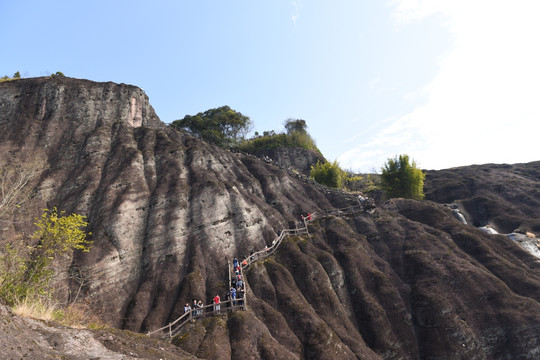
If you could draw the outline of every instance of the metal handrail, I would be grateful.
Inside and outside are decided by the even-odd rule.
[[[174,321],[163,327],[147,333],[148,336],[168,329],[168,337],[172,337],[177,334],[184,325],[191,320],[202,318],[237,309],[245,310],[247,301],[247,291],[242,298],[234,300],[235,303],[242,302],[242,304],[234,304],[232,299],[220,302],[221,306],[226,305],[225,309],[221,308],[220,310],[204,311],[204,309],[210,308],[214,309],[215,304],[209,304],[199,308],[192,309],[181,316]],[[295,236],[309,234],[308,224],[316,218],[316,213],[311,213],[309,219],[303,217],[304,227],[292,229],[284,229],[280,231],[279,235],[273,242],[271,246],[252,254],[240,263],[241,272],[254,262],[272,255],[277,249],[286,236]],[[326,216],[334,215],[339,216],[363,211],[367,208],[363,204],[359,204],[340,209],[328,210],[324,212]],[[228,263],[229,271],[229,283],[231,278],[229,261]],[[174,326],[182,320],[184,320],[178,326]],[[246,285],[248,281],[242,276]],[[202,313],[197,314],[198,310]]]
[[[185,313],[174,321],[160,328],[147,333],[148,336],[167,330],[168,336],[166,337],[173,337],[182,327],[184,325],[191,320],[200,319],[218,314],[225,313],[228,311],[238,309],[243,310],[245,307],[245,303],[244,298],[238,298],[234,301],[234,305],[232,299],[220,302],[220,310],[215,310],[215,304],[209,304],[199,308],[195,308]],[[185,320],[176,326],[181,320]],[[212,310],[207,311],[209,308]]]
[[[254,262],[267,257],[274,253],[283,240],[286,236],[301,235],[308,234],[307,226],[303,228],[289,229],[283,229],[278,237],[273,241],[273,245],[250,255],[247,259],[244,259],[241,263],[241,268],[244,269]]]

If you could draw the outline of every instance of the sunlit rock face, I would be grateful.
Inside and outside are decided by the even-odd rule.
[[[48,166],[36,185],[35,198],[24,210],[30,215],[27,222],[15,225],[16,231],[29,231],[36,210],[49,205],[88,216],[94,243],[90,254],[75,254],[71,265],[88,269],[93,277],[82,294],[104,318],[117,326],[137,331],[155,330],[182,315],[184,303],[198,298],[207,303],[218,293],[224,298],[227,285],[227,260],[243,256],[270,244],[281,229],[296,227],[301,214],[316,213],[309,237],[287,237],[274,256],[254,264],[245,272],[248,288],[248,310],[189,324],[175,343],[198,358],[217,359],[443,359],[534,358],[540,351],[540,263],[507,236],[486,234],[475,227],[491,224],[503,234],[519,229],[538,234],[539,193],[520,191],[520,186],[538,181],[537,163],[510,168],[493,166],[427,173],[425,201],[397,199],[380,204],[373,213],[360,212],[345,217],[324,216],[325,211],[358,204],[356,197],[318,186],[275,165],[249,155],[233,153],[169,128],[160,122],[141,89],[131,86],[54,77],[0,83],[0,148],[19,156],[35,152],[44,154]],[[462,223],[445,204],[458,203],[469,225]],[[70,300],[78,286],[74,281],[65,282],[65,300]],[[489,180],[499,170],[507,175]]]
[[[314,150],[309,149],[284,147],[273,149],[261,149],[254,154],[261,158],[289,168],[303,175],[309,176],[312,166],[315,166],[318,162],[325,163],[326,159],[321,154]]]

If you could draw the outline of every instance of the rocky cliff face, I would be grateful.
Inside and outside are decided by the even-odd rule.
[[[321,154],[313,150],[309,149],[286,147],[280,147],[282,148],[270,149],[262,149],[256,152],[255,155],[260,158],[267,159],[297,171],[305,176],[309,176],[311,171],[311,167],[315,165],[319,162],[323,163],[327,161]]]
[[[84,296],[114,325],[141,332],[160,327],[183,313],[183,304],[195,297],[208,303],[215,294],[226,292],[227,260],[270,245],[280,229],[294,227],[301,213],[314,212],[320,215],[310,228],[310,237],[288,238],[272,258],[251,266],[247,272],[249,310],[190,324],[176,343],[197,358],[219,359],[256,358],[267,359],[446,359],[533,358],[540,355],[540,261],[505,236],[486,234],[475,227],[489,222],[507,232],[518,226],[536,233],[539,192],[524,194],[519,185],[523,179],[537,184],[540,176],[535,170],[514,180],[499,199],[513,199],[515,209],[522,209],[522,219],[503,228],[516,213],[477,199],[485,177],[477,171],[476,194],[463,175],[453,171],[428,174],[427,187],[431,201],[393,200],[381,205],[373,214],[363,213],[345,217],[323,216],[324,211],[356,204],[355,198],[336,191],[325,189],[255,157],[232,153],[165,126],[158,119],[139,87],[53,77],[0,83],[0,148],[20,156],[30,153],[44,153],[48,166],[37,183],[35,200],[25,208],[29,212],[46,205],[87,215],[95,243],[90,254],[75,254],[71,266],[88,266],[93,276]],[[472,226],[463,224],[453,216],[451,208],[438,204],[460,201]],[[16,226],[16,232],[30,227],[30,222]],[[66,290],[77,285],[66,283]]]

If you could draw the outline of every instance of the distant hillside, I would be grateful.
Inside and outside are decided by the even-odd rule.
[[[540,260],[506,235],[491,235],[476,227],[489,224],[503,234],[517,230],[539,234],[539,163],[512,165],[483,165],[429,172],[426,181],[427,201],[391,199],[370,212],[338,210],[360,204],[361,199],[341,191],[328,189],[253,156],[231,152],[164,125],[156,115],[143,91],[135,86],[55,77],[18,80],[0,83],[0,151],[19,159],[39,153],[47,167],[36,182],[32,200],[19,210],[19,221],[0,233],[1,241],[23,241],[40,209],[49,205],[88,216],[94,243],[90,254],[76,254],[63,265],[67,269],[82,266],[92,270],[92,280],[84,287],[82,301],[89,303],[110,325],[142,333],[166,325],[184,313],[183,304],[197,298],[208,304],[217,293],[224,298],[228,289],[228,261],[268,247],[282,229],[301,227],[300,216],[313,213],[308,235],[287,237],[273,256],[251,265],[246,271],[248,309],[189,323],[173,342],[181,348],[179,353],[158,344],[159,354],[181,357],[184,351],[199,359],[532,359],[540,355]],[[100,356],[135,358],[136,352],[127,354],[120,338],[86,334],[79,354],[97,354],[88,350],[94,340],[121,348],[115,356],[103,351]],[[24,339],[33,338],[32,331],[45,332],[36,326],[4,341],[3,345],[14,349],[14,356],[33,356]],[[33,346],[42,354],[53,348],[56,355],[76,356],[56,345],[65,338],[48,334]],[[58,293],[59,302],[70,302],[79,284],[64,280]],[[0,332],[13,334],[9,315],[0,309]],[[462,211],[469,224],[459,221],[451,204]]]

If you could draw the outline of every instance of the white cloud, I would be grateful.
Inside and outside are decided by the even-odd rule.
[[[419,91],[425,94],[424,102],[409,113],[396,119],[373,137],[370,142],[342,155],[339,160],[355,168],[371,159],[372,163],[382,164],[388,157],[407,152],[422,167],[430,169],[491,162],[500,163],[510,163],[540,160],[540,153],[537,139],[540,133],[540,47],[537,37],[540,32],[540,24],[536,17],[540,10],[540,2],[520,0],[513,1],[449,0],[396,0],[391,3],[395,8],[393,15],[401,26],[435,15],[441,15],[453,37],[452,47],[441,60],[439,72],[432,81]],[[384,147],[383,151],[373,151],[378,146]]]
[[[293,15],[292,14],[291,19],[294,25],[296,25],[297,20],[299,16],[299,6],[297,2],[296,1],[292,1],[292,5],[295,9],[295,11]]]

